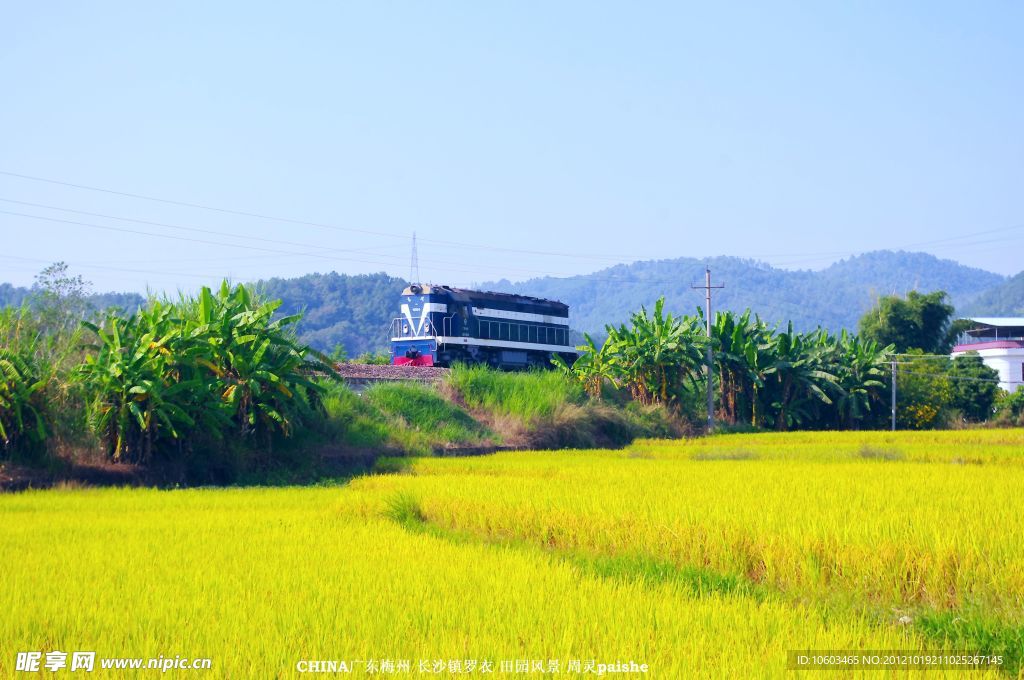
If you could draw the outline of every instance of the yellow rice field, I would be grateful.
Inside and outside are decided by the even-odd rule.
[[[790,650],[937,650],[986,652],[1005,656],[1002,671],[972,671],[970,677],[1018,675],[1024,638],[1024,432],[1003,430],[929,433],[830,433],[731,435],[679,442],[644,441],[622,451],[516,452],[475,458],[390,460],[378,474],[320,487],[173,490],[69,489],[0,495],[0,613],[0,677],[32,677],[14,670],[17,651],[92,650],[100,657],[183,657],[212,659],[212,669],[166,673],[178,677],[296,677],[302,660],[347,660],[353,677],[489,676],[574,677],[570,664],[648,663],[647,677],[782,677]],[[559,662],[560,673],[501,673],[502,661]],[[410,662],[410,672],[372,672],[398,659]],[[494,663],[495,673],[480,672],[483,661]],[[157,670],[138,670],[136,676],[166,675]]]

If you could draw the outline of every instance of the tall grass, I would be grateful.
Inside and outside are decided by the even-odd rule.
[[[416,383],[374,384],[361,397],[345,386],[332,386],[324,399],[328,420],[327,431],[337,443],[353,447],[391,449],[414,455],[428,455],[450,447],[474,447],[497,443],[497,437],[485,426],[477,422],[459,407],[446,400],[432,387]]]
[[[485,410],[499,415],[512,416],[524,422],[551,417],[559,407],[572,404],[579,405],[585,401],[585,394],[579,383],[567,380],[561,373],[554,371],[533,371],[517,373],[500,372],[481,365],[454,365],[451,370],[448,379],[451,386],[470,408]]]

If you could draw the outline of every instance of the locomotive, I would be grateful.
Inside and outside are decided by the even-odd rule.
[[[518,370],[536,367],[550,367],[552,355],[557,354],[571,364],[578,355],[570,341],[568,306],[561,302],[519,295],[458,289],[449,286],[412,284],[402,291],[401,315],[392,321],[390,333],[392,365],[449,366],[455,362],[480,363],[507,370]]]

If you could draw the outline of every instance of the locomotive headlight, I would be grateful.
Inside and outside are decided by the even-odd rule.
[[[409,327],[408,323],[403,323],[403,334],[407,334],[409,331]]]

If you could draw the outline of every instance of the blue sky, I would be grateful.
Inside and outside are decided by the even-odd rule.
[[[26,285],[47,262],[65,260],[102,290],[188,289],[226,275],[242,280],[320,271],[409,273],[410,236],[417,231],[422,279],[458,284],[589,272],[617,262],[682,256],[739,255],[793,268],[820,268],[841,257],[884,247],[922,250],[1009,275],[1024,269],[1024,5],[1015,2],[685,3],[66,3],[8,3],[0,16],[0,171],[290,220],[286,222],[146,200],[0,174],[0,280]]]

